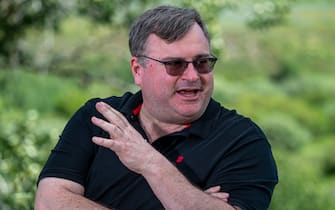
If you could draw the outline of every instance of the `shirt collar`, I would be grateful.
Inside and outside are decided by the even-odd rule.
[[[221,108],[221,106],[219,103],[212,99],[210,99],[209,103],[203,115],[197,120],[193,122],[192,123],[190,128],[190,134],[192,134],[201,137],[202,139],[206,139],[212,132],[214,128],[216,120],[215,120],[220,112]]]
[[[204,139],[211,133],[215,124],[215,119],[218,114],[220,110],[221,105],[219,103],[212,99],[211,98],[204,114],[196,121],[190,123],[190,125],[181,132],[187,135],[195,135],[200,137]],[[125,115],[128,117],[131,116],[136,116],[139,114],[143,101],[142,96],[142,92],[138,91],[130,97],[121,109],[120,111]]]
[[[137,116],[140,110],[141,106],[141,105],[143,102],[142,96],[142,92],[140,91],[139,91],[134,94],[131,95],[125,103],[120,110],[120,112],[127,116],[133,115]]]

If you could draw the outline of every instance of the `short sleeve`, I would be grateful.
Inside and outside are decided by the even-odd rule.
[[[96,149],[96,145],[91,140],[91,139],[95,132],[96,128],[90,121],[91,116],[93,115],[94,107],[94,99],[88,102],[75,113],[68,122],[59,138],[58,142],[52,151],[46,163],[39,176],[38,181],[46,177],[54,177],[67,179],[83,185],[85,184],[86,177]]]
[[[207,187],[218,185],[221,185],[221,191],[230,193],[229,202],[231,205],[235,205],[247,210],[251,209],[260,210],[266,210],[269,206],[274,188],[278,181],[277,169],[270,145],[264,134],[260,130],[257,126],[252,125],[252,126],[242,132],[240,132],[234,137],[232,147],[228,150],[218,163],[208,179]]]

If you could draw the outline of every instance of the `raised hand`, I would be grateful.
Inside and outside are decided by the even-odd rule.
[[[138,173],[142,173],[146,168],[150,167],[152,161],[155,155],[159,155],[159,153],[132,127],[124,116],[119,112],[107,104],[103,102],[98,102],[96,105],[96,109],[108,120],[106,121],[93,116],[91,122],[108,133],[110,137],[109,139],[104,138],[96,136],[92,138],[93,142],[99,145],[110,149],[114,151],[118,156],[121,162],[127,167],[131,170]]]

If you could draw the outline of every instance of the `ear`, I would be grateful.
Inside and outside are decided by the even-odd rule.
[[[143,67],[140,65],[139,60],[137,57],[133,56],[132,56],[130,61],[131,69],[135,84],[139,86],[141,86],[142,82],[143,71],[144,71]]]

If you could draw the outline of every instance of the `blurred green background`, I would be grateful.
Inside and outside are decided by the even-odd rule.
[[[251,118],[263,128],[271,143],[278,166],[280,181],[275,191],[270,210],[297,210],[335,209],[335,112],[335,2],[331,0],[297,0],[293,1],[285,0],[274,1],[254,0],[199,1],[185,0],[178,1],[150,0],[141,1],[93,0],[72,0],[68,1],[52,0],[1,0],[0,5],[0,209],[33,209],[33,203],[37,177],[48,155],[55,144],[67,120],[85,101],[92,97],[104,97],[121,94],[125,91],[136,91],[130,72],[127,34],[129,25],[136,16],[148,8],[166,3],[176,5],[190,5],[198,9],[208,23],[212,35],[214,52],[219,58],[215,71],[215,88],[214,97],[225,106]]]

